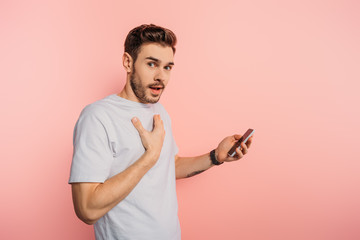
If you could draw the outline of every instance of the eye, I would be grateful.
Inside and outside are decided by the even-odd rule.
[[[148,64],[147,62],[148,66],[152,67],[152,68],[156,66],[157,65],[153,62],[148,62]]]
[[[172,68],[172,66],[167,66],[163,67],[166,68],[164,69],[170,71]]]

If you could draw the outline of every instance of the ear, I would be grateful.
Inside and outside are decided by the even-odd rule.
[[[123,65],[127,73],[131,73],[132,72],[133,60],[131,56],[126,52],[124,52],[123,57]]]

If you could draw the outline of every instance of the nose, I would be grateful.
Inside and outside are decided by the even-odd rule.
[[[166,74],[164,69],[159,68],[157,72],[156,71],[155,80],[158,81],[164,82],[166,79]]]

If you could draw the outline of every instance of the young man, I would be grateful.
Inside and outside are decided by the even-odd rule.
[[[123,56],[123,65],[127,74],[126,83],[122,91],[118,94],[113,94],[85,107],[76,124],[74,131],[74,152],[69,183],[72,183],[72,192],[75,211],[78,217],[87,224],[94,224],[96,239],[149,239],[164,240],[181,239],[181,234],[177,211],[177,202],[175,180],[180,178],[189,177],[202,172],[215,165],[240,159],[246,154],[253,138],[242,144],[242,150],[237,149],[236,157],[230,157],[226,154],[232,146],[242,135],[236,135],[230,136],[221,141],[217,148],[210,153],[195,157],[181,157],[177,155],[178,150],[172,134],[171,121],[169,116],[162,105],[158,101],[170,78],[171,70],[174,64],[174,58],[176,39],[174,33],[167,29],[151,24],[137,27],[130,31],[125,42],[125,52]]]

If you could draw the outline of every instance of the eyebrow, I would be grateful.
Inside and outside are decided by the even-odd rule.
[[[145,59],[154,60],[152,61],[158,62],[162,62],[160,60],[154,57],[150,56],[145,58]],[[167,66],[168,65],[174,65],[174,62],[168,62]]]

